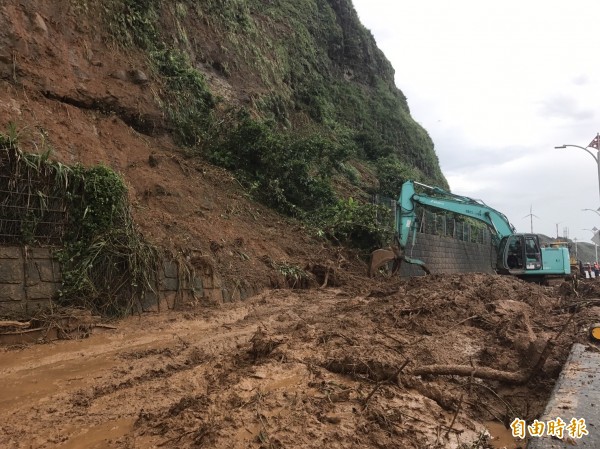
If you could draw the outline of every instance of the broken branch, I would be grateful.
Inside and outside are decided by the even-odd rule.
[[[565,323],[557,334],[547,342],[540,354],[539,358],[533,366],[526,370],[517,372],[510,372],[498,370],[486,367],[481,367],[461,365],[429,365],[414,369],[411,374],[416,375],[452,375],[476,377],[482,379],[494,380],[512,384],[523,384],[529,381],[533,375],[541,369],[554,346],[555,343],[566,329],[574,317],[573,313]]]

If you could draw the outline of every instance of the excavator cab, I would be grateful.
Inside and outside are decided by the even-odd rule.
[[[514,274],[521,272],[536,270],[541,270],[543,266],[542,253],[537,235],[531,234],[515,234],[504,237],[500,242],[498,256],[498,270],[502,272],[507,272]]]

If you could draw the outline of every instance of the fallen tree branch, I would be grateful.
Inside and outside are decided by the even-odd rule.
[[[544,364],[551,351],[554,346],[554,341],[549,339],[535,365],[528,369],[523,371],[513,372],[504,371],[486,367],[481,367],[462,365],[431,365],[425,366],[412,370],[411,374],[416,375],[452,375],[474,377],[481,379],[494,380],[517,385],[527,383],[530,379]]]
[[[327,267],[324,278],[324,280],[320,288],[322,289],[326,287],[328,282],[329,275],[329,271],[330,271],[329,267]]]
[[[366,398],[363,405],[363,411],[367,407],[368,403],[371,398],[377,391],[383,383],[391,381],[397,379],[397,378],[410,361],[408,358],[407,358],[397,371],[393,375],[386,379],[379,380],[375,386]]]
[[[522,384],[526,383],[542,368],[551,352],[556,342],[573,319],[575,314],[573,313],[554,337],[548,340],[535,364],[526,370],[515,372],[502,371],[486,367],[482,367],[462,365],[430,365],[417,368],[411,371],[411,375],[452,375],[476,377],[482,379],[494,380],[512,384]]]
[[[17,328],[22,329],[30,327],[31,323],[29,322],[9,321],[0,321],[0,328]]]
[[[461,395],[457,408],[453,416],[453,418],[447,431],[445,435],[446,440],[452,430],[457,417],[460,412],[462,406],[463,400],[463,395]]]
[[[466,365],[428,365],[412,370],[411,374],[416,375],[454,375],[470,377],[476,377],[481,379],[496,380],[505,382],[518,384],[526,382],[529,372],[507,372],[485,367],[474,367]]]

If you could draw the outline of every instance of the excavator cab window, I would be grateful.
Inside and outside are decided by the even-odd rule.
[[[523,236],[510,236],[507,243],[506,262],[508,269],[524,269],[524,240]]]
[[[525,269],[530,270],[541,269],[541,252],[536,236],[525,236],[525,248],[526,264]]]
[[[504,258],[506,266],[509,270],[538,270],[542,269],[542,255],[538,239],[536,235],[523,234],[519,235],[512,235],[506,238],[504,244],[499,247],[505,251]]]

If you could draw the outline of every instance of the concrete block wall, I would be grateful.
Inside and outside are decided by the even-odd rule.
[[[5,316],[14,313],[30,315],[41,308],[48,306],[60,287],[60,269],[49,248],[0,247],[0,314]],[[252,287],[241,282],[236,285],[225,285],[214,270],[211,261],[205,256],[197,256],[191,258],[185,266],[180,261],[164,260],[159,277],[159,294],[149,294],[139,302],[143,311],[172,309],[189,302],[206,303],[219,303],[243,299],[257,292]],[[496,254],[490,244],[477,244],[435,235],[418,233],[413,247],[410,240],[407,249],[407,255],[424,261],[433,274],[469,272],[494,273]],[[424,275],[423,271],[417,267],[404,263],[399,276],[403,277]]]
[[[237,285],[226,285],[214,270],[212,262],[209,257],[200,255],[193,257],[185,262],[174,260],[165,260],[159,273],[158,295],[154,294],[147,294],[140,302],[142,311],[154,311],[172,309],[179,307],[185,304],[215,304],[240,300],[244,299],[258,292],[242,281]]]
[[[462,241],[448,237],[428,234],[418,233],[413,246],[410,239],[407,248],[407,256],[425,261],[432,274],[443,274],[473,272],[494,273],[496,262],[496,252],[491,244],[480,244]],[[418,267],[404,263],[401,268],[400,277],[406,277],[424,275],[424,271]]]
[[[59,263],[52,257],[52,248],[19,247],[15,246],[5,247],[0,246],[0,316],[30,316],[40,309],[48,308],[61,286],[61,277]],[[254,293],[253,289],[242,284],[235,286],[226,286],[214,270],[210,260],[202,256],[192,259],[192,264],[183,265],[176,260],[164,260],[159,275],[159,285],[158,294],[148,294],[140,300],[141,311],[163,310],[175,308],[191,301],[210,303],[219,303],[244,299]]]
[[[5,315],[31,315],[41,308],[46,308],[60,287],[61,281],[59,265],[53,257],[50,248],[11,247],[0,247],[0,314]]]

